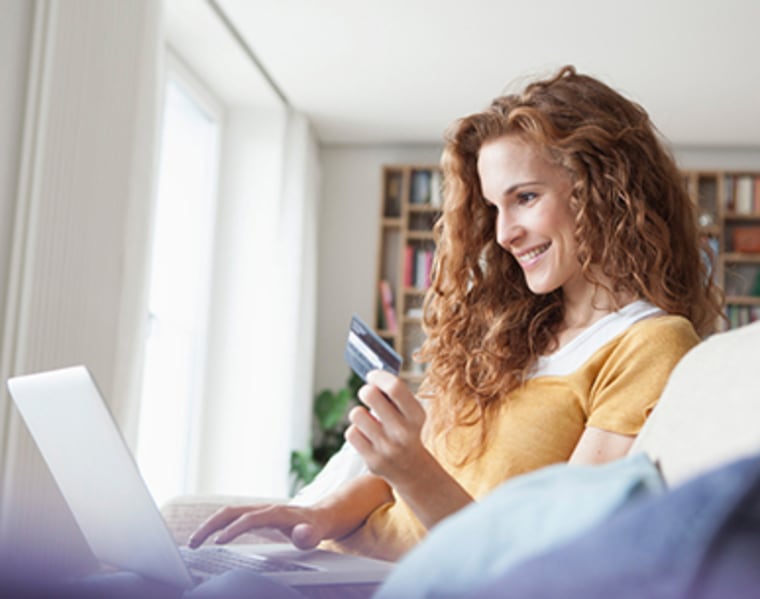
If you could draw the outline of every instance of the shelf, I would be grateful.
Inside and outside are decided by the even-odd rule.
[[[704,226],[700,227],[700,233],[707,236],[716,237],[720,236],[722,229],[719,225],[711,225],[709,226]]]
[[[401,217],[383,217],[382,220],[382,227],[395,227],[399,228],[403,225],[403,221]]]
[[[428,204],[410,204],[408,207],[409,212],[428,213],[436,214],[442,211],[441,207]]]
[[[752,296],[726,296],[726,304],[730,305],[760,306],[760,297]]]
[[[742,213],[728,212],[723,215],[724,221],[737,222],[760,222],[760,213],[747,213],[749,214]]]
[[[427,231],[409,231],[407,234],[407,238],[410,240],[427,240],[434,241],[434,233]]]
[[[403,291],[405,295],[414,296],[423,296],[428,292],[428,288],[405,287]]]
[[[760,264],[760,253],[753,254],[747,253],[740,253],[733,252],[729,253],[726,253],[721,256],[721,259],[724,264]]]
[[[422,323],[422,318],[417,316],[404,316],[403,319],[403,323],[406,324],[413,324],[418,325]]]

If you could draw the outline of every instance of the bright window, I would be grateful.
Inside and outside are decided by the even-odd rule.
[[[215,213],[220,129],[219,111],[212,108],[197,87],[175,71],[171,71],[166,87],[157,198],[149,290],[149,324],[146,342],[137,451],[137,460],[152,494],[159,505],[177,494],[192,492],[197,423],[203,385],[207,319]]]

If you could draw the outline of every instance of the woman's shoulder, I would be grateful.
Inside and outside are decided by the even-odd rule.
[[[638,352],[644,346],[649,349],[656,346],[659,350],[682,353],[698,343],[699,338],[693,326],[689,320],[681,316],[669,314],[645,301],[637,301],[600,321],[553,355],[541,357],[538,361],[532,377],[547,376],[564,376],[576,371],[602,354],[608,357],[612,353]]]
[[[695,345],[701,340],[692,323],[685,316],[664,313],[660,315],[638,321],[632,325],[620,335],[620,342],[650,343],[655,341],[659,344],[673,343],[680,344]]]

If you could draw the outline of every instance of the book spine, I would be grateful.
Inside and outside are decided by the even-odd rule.
[[[389,282],[386,280],[380,280],[380,293],[384,317],[387,330],[394,334],[398,331],[398,326],[392,289]]]
[[[404,260],[403,283],[406,288],[410,288],[414,286],[414,263],[415,257],[414,255],[415,251],[412,246],[406,245],[404,253]]]
[[[425,251],[421,249],[417,249],[415,256],[415,287],[419,289],[424,289],[428,286],[426,276],[426,262]]]
[[[432,280],[432,273],[434,253],[430,248],[425,251],[424,265],[425,271],[425,287],[427,288],[431,286]]]
[[[749,214],[753,212],[753,197],[754,185],[753,178],[748,176],[741,176],[736,179],[735,200],[735,209],[738,214]]]
[[[434,208],[440,208],[442,204],[442,184],[441,173],[438,171],[432,171],[430,181],[430,203]]]
[[[736,208],[735,201],[735,179],[733,175],[726,175],[724,179],[725,192],[724,203],[724,212],[731,213],[735,212]]]

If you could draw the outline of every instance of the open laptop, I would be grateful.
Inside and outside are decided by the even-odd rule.
[[[237,558],[228,567],[249,567],[290,586],[305,586],[380,583],[390,571],[392,564],[388,562],[318,550],[302,551],[289,544],[206,546],[193,550],[178,547],[139,472],[137,465],[86,366],[75,367],[12,378],[8,381],[9,391],[75,519],[96,558],[106,564],[180,587],[189,588],[213,574],[190,563],[209,556],[215,561]]]

